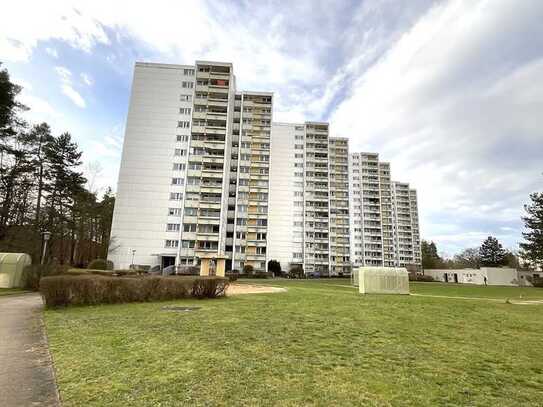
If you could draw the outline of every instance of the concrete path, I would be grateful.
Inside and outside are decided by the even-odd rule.
[[[0,406],[4,407],[35,406],[60,406],[55,380],[54,373],[45,335],[42,317],[42,301],[40,295],[35,293],[28,294],[0,296]]]

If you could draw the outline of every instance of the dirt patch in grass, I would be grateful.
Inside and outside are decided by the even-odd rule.
[[[227,289],[226,294],[229,295],[252,294],[265,293],[275,293],[284,292],[287,290],[284,288],[259,285],[247,284],[231,284]]]

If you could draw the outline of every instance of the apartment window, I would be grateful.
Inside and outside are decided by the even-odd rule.
[[[247,219],[245,218],[237,218],[236,220],[236,224],[240,226],[246,225],[247,223]]]
[[[295,187],[303,187],[303,182],[301,181],[295,181],[294,184]]]
[[[240,177],[239,182],[239,186],[248,186],[249,184],[249,180],[247,179],[241,179]]]
[[[256,240],[266,240],[267,234],[262,232],[260,232],[256,234]]]
[[[173,192],[171,193],[170,194],[170,200],[182,200],[183,198],[183,194],[178,192]]]
[[[266,247],[257,247],[256,249],[256,253],[262,255],[262,254],[266,254]]]
[[[184,69],[184,75],[190,76],[194,76],[195,72],[195,70],[193,69]]]
[[[188,177],[187,180],[187,184],[190,185],[200,185],[200,178],[198,177]]]
[[[191,108],[189,107],[183,107],[179,108],[179,114],[186,115],[190,115],[191,113]]]
[[[196,232],[196,224],[183,224],[183,231],[186,232]]]
[[[240,173],[249,173],[249,167],[244,166],[240,166],[239,169]]]
[[[195,247],[195,241],[193,240],[182,240],[182,248],[191,248],[191,249]]]
[[[296,177],[303,177],[303,172],[295,172],[294,175]]]
[[[294,194],[295,197],[303,197],[303,195],[304,195],[302,191],[295,191]]]
[[[180,171],[185,170],[186,166],[184,163],[173,163],[173,170],[176,171]]]
[[[293,253],[293,258],[300,259],[304,258],[303,257],[303,254],[298,252],[294,252],[296,253]]]
[[[250,161],[250,155],[248,154],[240,154],[240,160],[246,161]]]
[[[168,248],[175,248],[179,247],[179,240],[165,240],[165,247]]]
[[[248,209],[247,205],[238,205],[238,212],[247,212],[247,207]]]
[[[299,153],[295,153],[295,158],[303,158],[303,154]]]
[[[298,168],[302,168],[304,167],[303,163],[296,163],[295,162],[294,167]]]
[[[241,246],[237,245],[236,247],[235,245],[235,252],[240,253],[245,253],[245,246]]]
[[[256,221],[256,225],[259,226],[267,226],[267,219],[257,219]]]
[[[303,150],[303,145],[301,144],[295,144],[295,146],[294,146],[296,150]]]
[[[183,178],[173,177],[171,183],[173,185],[184,185],[184,180]]]
[[[176,137],[176,141],[179,142],[184,142],[188,141],[188,135],[177,135]]]
[[[294,204],[295,207],[302,207],[303,205],[303,201],[295,201]]]
[[[240,146],[242,147],[240,148],[250,148],[250,142],[241,142]]]
[[[242,239],[242,240],[246,238],[246,233],[244,232],[236,232],[236,238],[238,239]]]
[[[177,127],[180,128],[189,128],[190,126],[190,122],[188,121],[178,121],[178,123]]]
[[[171,216],[181,216],[181,208],[169,208],[168,211],[168,215]]]
[[[194,86],[194,82],[190,81],[182,81],[182,87],[185,88],[192,89]]]
[[[303,226],[303,222],[299,221],[295,221],[294,223],[293,221],[293,226],[296,227],[301,227]]]
[[[184,101],[188,102],[192,101],[192,95],[183,94],[181,95],[180,96],[180,101]]]
[[[172,232],[176,232],[180,230],[180,224],[178,223],[168,223],[166,229],[167,231]]]
[[[185,215],[188,216],[196,216],[197,214],[197,208],[186,208],[185,211]]]
[[[295,135],[295,140],[303,140],[303,135]]]
[[[189,169],[192,170],[200,170],[201,168],[201,164],[197,163],[190,162],[189,165]]]

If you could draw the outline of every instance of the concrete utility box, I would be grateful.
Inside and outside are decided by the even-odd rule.
[[[31,258],[28,254],[20,253],[0,253],[0,288],[13,288],[22,287],[23,281],[23,271],[26,266],[31,264]]]
[[[404,268],[382,267],[358,267],[358,278],[359,292],[363,294],[409,294],[409,279],[407,270]]]

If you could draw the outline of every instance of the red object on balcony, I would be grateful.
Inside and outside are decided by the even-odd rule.
[[[226,86],[226,81],[224,80],[216,80],[216,85],[221,86]]]

